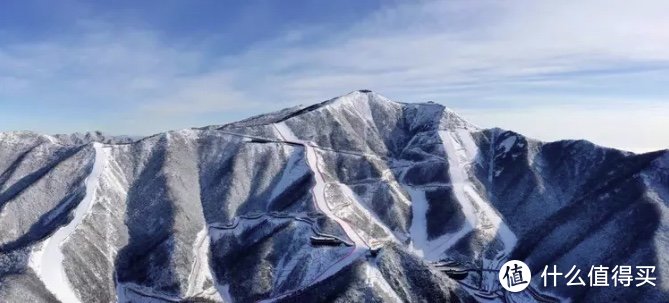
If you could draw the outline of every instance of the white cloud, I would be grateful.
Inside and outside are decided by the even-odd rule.
[[[219,69],[203,67],[209,59],[203,52],[189,48],[170,47],[157,39],[153,33],[134,30],[115,30],[111,28],[103,29],[98,23],[93,31],[70,41],[47,41],[40,43],[18,44],[0,47],[0,100],[8,107],[20,107],[28,115],[39,113],[43,115],[44,109],[53,109],[54,115],[29,117],[13,121],[14,129],[32,128],[42,132],[70,132],[93,128],[119,133],[147,134],[177,127],[188,127],[181,120],[199,124],[197,116],[213,112],[231,112],[258,108],[258,104],[230,85],[234,75]]]
[[[417,89],[429,90],[443,86],[458,87],[464,84],[506,81],[516,81],[520,78],[553,73],[576,72],[616,66],[620,64],[644,63],[658,61],[669,62],[669,34],[662,30],[669,27],[669,21],[659,11],[669,7],[667,2],[655,1],[650,5],[635,2],[632,8],[615,1],[597,2],[578,1],[504,2],[495,1],[469,2],[454,1],[422,3],[416,7],[404,6],[387,10],[342,32],[332,33],[327,41],[316,47],[298,46],[275,49],[274,54],[282,59],[280,65],[303,71],[286,75],[277,82],[288,89],[303,91],[319,90],[326,86],[348,88],[354,85],[379,87],[383,91],[403,93]],[[405,26],[402,30],[397,30],[397,24]],[[264,54],[261,50],[254,54]]]
[[[0,47],[0,97],[20,99],[41,99],[42,106],[64,106],[77,104],[74,99],[86,99],[93,103],[114,102],[97,125],[112,131],[149,133],[172,128],[223,122],[299,103],[311,103],[362,88],[369,88],[395,99],[410,101],[435,100],[464,111],[477,122],[483,118],[495,123],[480,123],[523,130],[540,139],[583,137],[602,144],[631,149],[667,147],[667,134],[656,130],[669,128],[661,119],[649,120],[642,113],[651,103],[668,101],[666,70],[669,66],[669,21],[664,14],[669,8],[667,1],[484,1],[421,1],[388,6],[356,23],[305,29],[295,28],[272,40],[256,44],[246,52],[232,56],[215,56],[206,45],[175,46],[160,40],[151,32],[94,23],[87,35],[74,41],[48,41],[43,43]],[[614,121],[624,116],[630,132],[649,134],[642,141],[619,135],[622,131]],[[569,105],[568,116],[577,120],[552,120],[565,104]],[[625,104],[636,102],[640,111],[633,115],[625,115]],[[580,126],[575,130],[553,126],[563,123]],[[669,116],[667,106],[649,110]],[[592,104],[611,108],[593,112]]]

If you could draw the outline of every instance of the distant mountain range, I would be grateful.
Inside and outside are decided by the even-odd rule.
[[[507,130],[478,128],[443,106],[433,103],[411,104],[395,102],[366,89],[310,106],[291,108],[229,124],[167,132],[143,138],[112,137],[97,133],[49,136],[25,132],[0,133],[0,302],[468,302],[669,302],[669,150],[636,154],[598,146],[586,141],[541,142]],[[540,275],[546,265],[555,265],[566,273],[575,264],[586,282],[591,265],[655,265],[656,286],[630,287],[544,287]],[[501,265],[512,258],[529,264],[533,275],[529,289],[516,293],[506,292],[496,279]]]

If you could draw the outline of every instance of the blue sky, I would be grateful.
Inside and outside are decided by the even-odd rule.
[[[669,2],[657,0],[617,1],[296,1],[7,1],[0,2],[0,130],[31,130],[43,133],[63,133],[87,130],[100,130],[115,134],[149,134],[165,130],[224,123],[288,106],[313,103],[366,87],[395,100],[410,102],[433,100],[448,106],[480,126],[509,128],[540,139],[586,138],[600,144],[636,151],[669,148],[669,33]]]

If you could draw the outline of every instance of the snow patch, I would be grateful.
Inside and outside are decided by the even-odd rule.
[[[218,291],[221,297],[223,302],[227,303],[231,303],[233,302],[232,297],[229,291],[230,286],[228,285],[230,284],[225,284],[225,285],[218,287]]]
[[[374,287],[375,286],[385,294],[387,295],[387,299],[391,300],[387,302],[403,302],[403,301],[387,281],[382,274],[375,263],[374,262],[370,263],[365,263],[365,281],[367,285]]]
[[[511,136],[506,138],[501,142],[499,143],[500,147],[504,149],[503,152],[507,152],[511,150],[511,148],[515,145],[517,138],[516,136]]]
[[[274,199],[280,194],[285,192],[287,187],[291,185],[303,175],[306,173],[306,167],[298,162],[303,160],[301,155],[298,153],[293,153],[289,159],[286,167],[283,171],[281,176],[278,182],[272,191],[270,200]]]

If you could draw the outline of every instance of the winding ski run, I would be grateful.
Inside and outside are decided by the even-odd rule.
[[[335,215],[328,205],[325,194],[326,182],[318,165],[319,162],[317,153],[312,142],[302,140],[296,137],[290,129],[283,123],[278,123],[273,125],[278,135],[283,141],[297,144],[303,146],[305,151],[307,165],[313,173],[315,181],[315,186],[311,189],[314,201],[316,207],[329,218],[341,226],[346,235],[354,244],[348,253],[330,265],[318,274],[304,287],[290,291],[275,297],[260,301],[261,302],[272,302],[291,295],[300,291],[309,286],[319,282],[335,274],[358,259],[362,255],[370,249],[364,240],[348,222]]]

